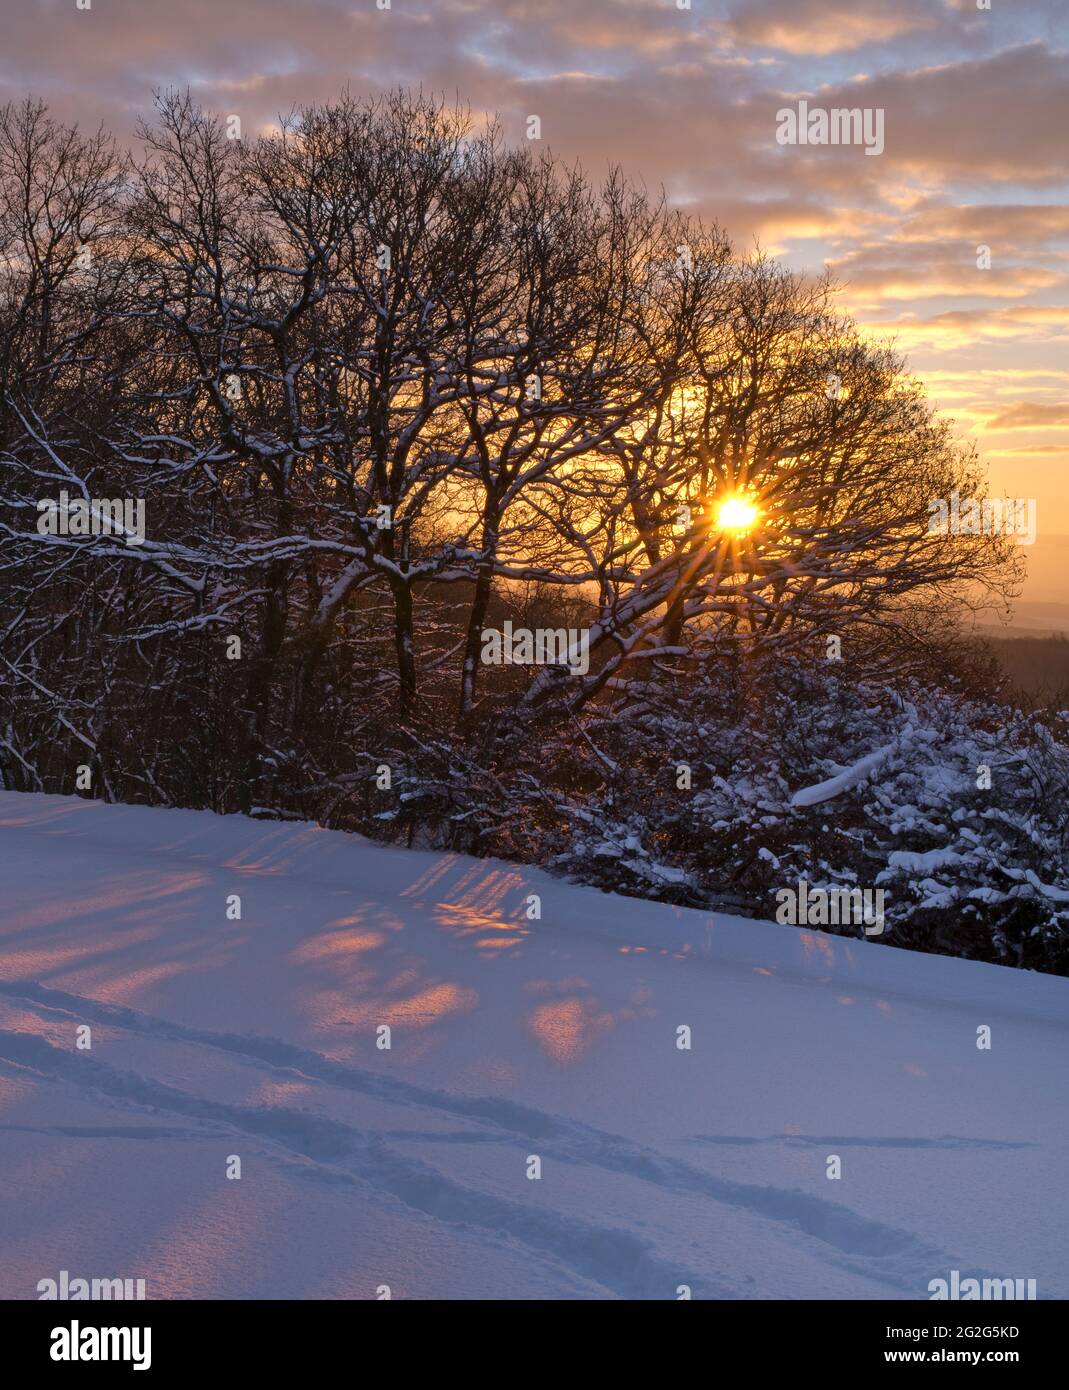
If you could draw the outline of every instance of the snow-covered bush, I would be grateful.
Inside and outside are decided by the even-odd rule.
[[[883,942],[1045,970],[1069,971],[1069,716],[1050,719],[914,683],[893,690],[865,682],[847,683],[812,667],[786,663],[762,670],[759,687],[738,688],[738,672],[710,671],[675,709],[671,697],[590,721],[586,731],[597,756],[577,743],[559,751],[555,772],[576,783],[575,760],[602,771],[596,786],[559,793],[545,831],[557,871],[618,891],[765,917],[774,917],[778,891],[805,880],[811,889],[881,889],[886,903]],[[828,928],[864,935],[862,924]],[[532,802],[527,823],[543,810]]]
[[[1069,974],[1069,713],[1041,715],[918,680],[843,679],[832,665],[792,660],[746,664],[729,658],[684,672],[665,672],[636,696],[591,708],[578,720],[503,718],[463,742],[448,736],[413,738],[388,756],[378,743],[363,769],[344,779],[336,810],[320,819],[412,845],[540,863],[567,877],[611,891],[767,919],[775,917],[783,890],[881,892],[884,928],[873,941]],[[813,922],[809,926],[866,936],[866,922]],[[388,791],[375,790],[374,770],[385,760],[392,768]]]

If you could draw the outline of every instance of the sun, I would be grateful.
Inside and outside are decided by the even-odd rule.
[[[717,527],[721,530],[739,533],[748,531],[754,526],[758,518],[757,508],[747,499],[737,496],[727,497],[720,505],[717,514]]]

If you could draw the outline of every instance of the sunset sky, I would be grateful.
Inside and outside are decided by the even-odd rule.
[[[72,0],[26,0],[5,8],[0,97],[40,94],[60,117],[93,127],[102,120],[127,139],[158,87],[189,85],[207,107],[241,116],[246,132],[267,126],[296,102],[335,96],[347,83],[358,95],[400,84],[458,97],[478,114],[498,112],[510,137],[523,139],[527,115],[540,115],[545,144],[597,173],[613,161],[687,208],[718,220],[741,249],[758,242],[800,269],[830,265],[844,288],[842,303],[873,333],[893,336],[934,398],[977,444],[990,464],[992,491],[1037,498],[1039,531],[1026,598],[1069,600],[1069,468],[1069,286],[1069,212],[1065,158],[1069,143],[1069,6],[1065,0],[992,0],[989,11],[968,0],[694,0],[686,11],[673,0],[394,0],[385,12],[368,0],[99,0],[85,12]],[[875,158],[859,147],[784,147],[776,142],[776,112],[802,98],[822,107],[877,107],[885,110],[885,150]],[[976,268],[979,245],[991,247],[991,269]]]

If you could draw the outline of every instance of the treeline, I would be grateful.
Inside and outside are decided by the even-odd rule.
[[[341,100],[298,110],[272,134],[243,139],[180,92],[165,95],[131,147],[61,126],[34,100],[0,110],[0,762],[5,786],[70,792],[85,767],[93,795],[300,816],[389,833],[398,823],[443,842],[485,849],[485,826],[444,794],[450,782],[526,779],[547,795],[561,747],[576,785],[595,785],[612,770],[589,730],[682,697],[718,663],[744,664],[757,712],[769,663],[839,661],[849,679],[891,682],[953,671],[976,688],[983,674],[953,636],[963,607],[1007,592],[1018,577],[1013,545],[1000,536],[954,537],[927,530],[931,501],[984,490],[977,459],[933,413],[892,349],[866,341],[836,309],[834,286],[794,275],[760,254],[737,255],[719,228],[688,220],[614,171],[602,183],[435,100],[399,92],[379,101]],[[505,622],[572,631],[589,660],[528,667],[484,664],[484,632]],[[144,500],[144,536],[42,524],[42,507],[64,495],[102,516],[101,501]],[[752,528],[722,527],[718,509],[734,496],[756,509]],[[383,800],[403,766],[408,800]]]

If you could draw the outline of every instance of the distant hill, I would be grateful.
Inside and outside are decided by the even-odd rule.
[[[1024,598],[1014,601],[1012,616],[1008,623],[982,622],[977,624],[977,631],[999,637],[1051,635],[1069,634],[1069,603],[1046,601],[1031,601]]]
[[[1023,588],[1020,603],[1026,607],[1038,603],[1054,603],[1069,612],[1069,534],[1044,534],[1041,529],[1033,546],[1022,547],[1028,573]]]
[[[1054,534],[1044,536],[1041,532],[1034,546],[1023,548],[1028,571],[1020,598],[1013,601],[1009,617],[1004,622],[1001,615],[991,611],[978,613],[974,631],[997,641],[1014,641],[1023,637],[1034,639],[1069,634],[1069,534]]]
[[[994,650],[1005,673],[1018,688],[1042,705],[1052,700],[1069,708],[1069,633],[1062,631],[1030,633],[1016,629],[978,627],[977,632],[985,638]]]

